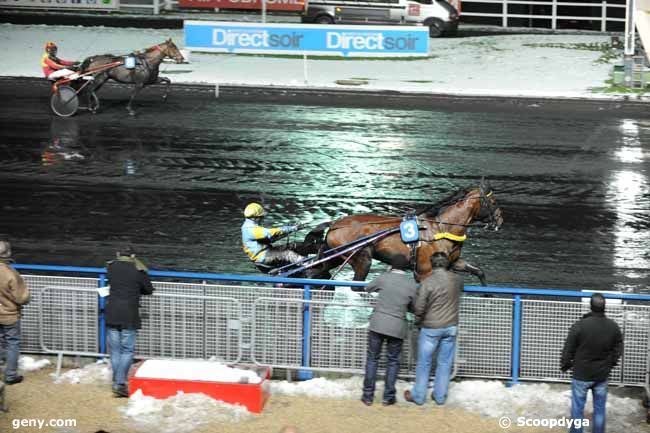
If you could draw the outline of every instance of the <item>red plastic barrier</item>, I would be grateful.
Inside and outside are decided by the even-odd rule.
[[[131,395],[140,389],[144,395],[160,399],[164,399],[176,395],[180,390],[184,393],[201,393],[226,403],[243,405],[251,412],[260,414],[270,395],[269,391],[271,374],[271,368],[267,367],[257,374],[264,377],[259,384],[248,384],[207,381],[166,379],[141,377],[135,377],[139,365],[129,378],[129,394]],[[234,366],[240,368],[247,368],[240,366]]]

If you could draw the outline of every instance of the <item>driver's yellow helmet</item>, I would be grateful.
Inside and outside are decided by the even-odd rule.
[[[254,202],[247,205],[244,211],[244,216],[247,218],[253,218],[260,217],[264,216],[265,212],[263,208],[260,204]]]

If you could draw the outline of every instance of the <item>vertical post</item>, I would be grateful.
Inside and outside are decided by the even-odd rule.
[[[606,32],[607,24],[607,4],[606,0],[602,0],[601,20],[601,32]]]
[[[511,364],[512,368],[511,375],[511,379],[508,383],[508,386],[512,386],[518,383],[519,375],[520,354],[521,350],[520,346],[521,332],[521,323],[522,311],[521,296],[517,294],[514,298],[513,330],[512,336],[513,342],[513,347]]]
[[[99,330],[99,353],[106,353],[106,327],[104,310],[105,306],[105,298],[100,296],[99,297],[98,303],[99,311],[99,316],[98,320]],[[106,284],[106,274],[99,274],[99,287],[104,287]]]
[[[307,57],[306,53],[303,53],[303,66],[304,84],[307,85],[308,83],[308,72]]]
[[[553,0],[552,6],[552,10],[551,15],[552,15],[551,22],[551,26],[552,30],[556,30],[557,28],[557,0]]]
[[[153,0],[153,3],[154,15],[159,15],[160,13],[160,0]]]
[[[503,0],[502,13],[503,14],[502,19],[502,27],[507,28],[508,26],[508,0]]]
[[[310,308],[311,294],[309,285],[304,285],[303,296],[304,303],[303,306],[303,333],[302,356],[302,366],[306,367],[310,367],[310,355],[311,347],[310,349],[311,327],[311,313]],[[298,370],[298,380],[307,380],[313,378],[313,373],[308,370]]]
[[[635,22],[634,18],[635,12],[635,0],[627,0],[626,5],[625,31],[624,52],[624,85],[632,88],[633,82],[632,77],[634,65],[633,64],[633,58],[635,51]]]
[[[266,23],[266,19],[267,5],[266,0],[261,0],[262,4],[262,22],[265,23]]]

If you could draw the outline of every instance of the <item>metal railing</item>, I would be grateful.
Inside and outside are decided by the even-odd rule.
[[[151,297],[142,297],[143,328],[139,334],[136,350],[138,357],[215,358],[227,363],[247,362],[297,370],[303,378],[311,377],[312,370],[359,373],[365,366],[367,321],[374,304],[374,297],[364,292],[313,290],[325,284],[333,286],[364,287],[364,282],[314,280],[200,273],[149,271],[150,276],[166,280],[153,282],[157,292]],[[590,309],[587,299],[592,293],[561,290],[466,286],[461,304],[457,359],[455,370],[458,376],[504,379],[516,384],[519,380],[568,381],[570,377],[559,370],[559,358],[564,340],[572,323]],[[99,356],[106,353],[102,302],[93,289],[105,285],[106,269],[32,265],[15,265],[16,269],[44,272],[48,275],[24,275],[33,295],[33,301],[25,309],[22,322],[24,351],[34,352]],[[624,335],[624,351],[620,364],[611,374],[610,381],[615,384],[647,387],[649,370],[648,351],[650,336],[650,295],[605,293],[606,298],[623,300],[608,302],[607,315],[618,323]],[[414,376],[417,334],[413,331],[405,343],[402,355],[401,376]],[[57,273],[71,274],[76,276],[53,276]],[[93,274],[93,278],[77,276]]]
[[[510,26],[510,20],[515,19],[542,20],[548,22],[551,29],[556,30],[560,21],[600,21],[600,31],[606,32],[609,22],[625,23],[625,4],[613,3],[605,1],[597,2],[570,2],[553,0],[541,1],[497,0],[462,0],[462,7],[461,17],[487,17],[499,19],[502,27],[506,28]],[[483,10],[486,5],[494,5],[494,12],[481,12],[473,11],[474,7],[466,8],[469,4],[481,5]],[[594,11],[598,11],[598,15],[583,16],[568,12],[589,8]],[[522,9],[521,6],[528,6],[529,12],[523,13],[513,10]],[[615,16],[614,11],[623,9],[622,16]]]

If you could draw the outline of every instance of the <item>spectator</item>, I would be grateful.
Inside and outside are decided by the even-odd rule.
[[[385,382],[382,405],[386,406],[396,404],[396,395],[395,385],[400,364],[399,360],[404,338],[407,338],[408,326],[406,319],[406,311],[412,311],[417,287],[414,278],[405,271],[408,267],[408,260],[404,257],[398,256],[392,259],[392,268],[369,283],[366,287],[368,293],[379,292],[370,321],[368,335],[367,360],[361,401],[368,406],[372,404],[374,399],[376,378],[379,360],[383,343],[387,344],[387,361]]]
[[[464,286],[462,277],[449,269],[449,261],[446,253],[436,253],[431,256],[432,273],[423,280],[417,292],[414,310],[416,326],[420,327],[418,342],[418,348],[415,383],[412,390],[406,390],[404,394],[406,400],[421,405],[425,403],[433,355],[438,348],[433,394],[432,398],[439,405],[443,405],[447,399],[448,389],[455,351],[458,328],[460,296]]]
[[[23,376],[17,373],[20,344],[20,322],[22,306],[28,303],[30,299],[29,290],[20,274],[9,265],[13,262],[11,258],[11,244],[6,241],[0,241],[0,344],[6,348],[6,362],[4,374],[4,382],[10,385],[19,383],[23,381]]]
[[[612,320],[605,316],[605,299],[602,294],[594,293],[590,301],[591,312],[586,314],[573,324],[566,339],[562,353],[561,362],[561,370],[565,372],[572,368],[573,372],[571,389],[572,393],[571,419],[573,420],[570,433],[582,433],[582,420],[584,416],[584,407],[588,390],[592,390],[593,404],[593,426],[592,433],[604,433],[606,424],[606,402],[608,391],[608,379],[610,372],[616,365],[622,353],[623,347],[622,335],[618,325]]]
[[[151,295],[154,289],[147,273],[147,268],[135,255],[131,248],[128,247],[116,253],[117,259],[107,263],[107,275],[110,285],[110,292],[105,310],[105,318],[108,329],[108,340],[113,374],[112,387],[115,397],[128,397],[127,376],[133,360],[137,330],[141,328],[141,321],[139,313],[139,304],[141,295]]]

